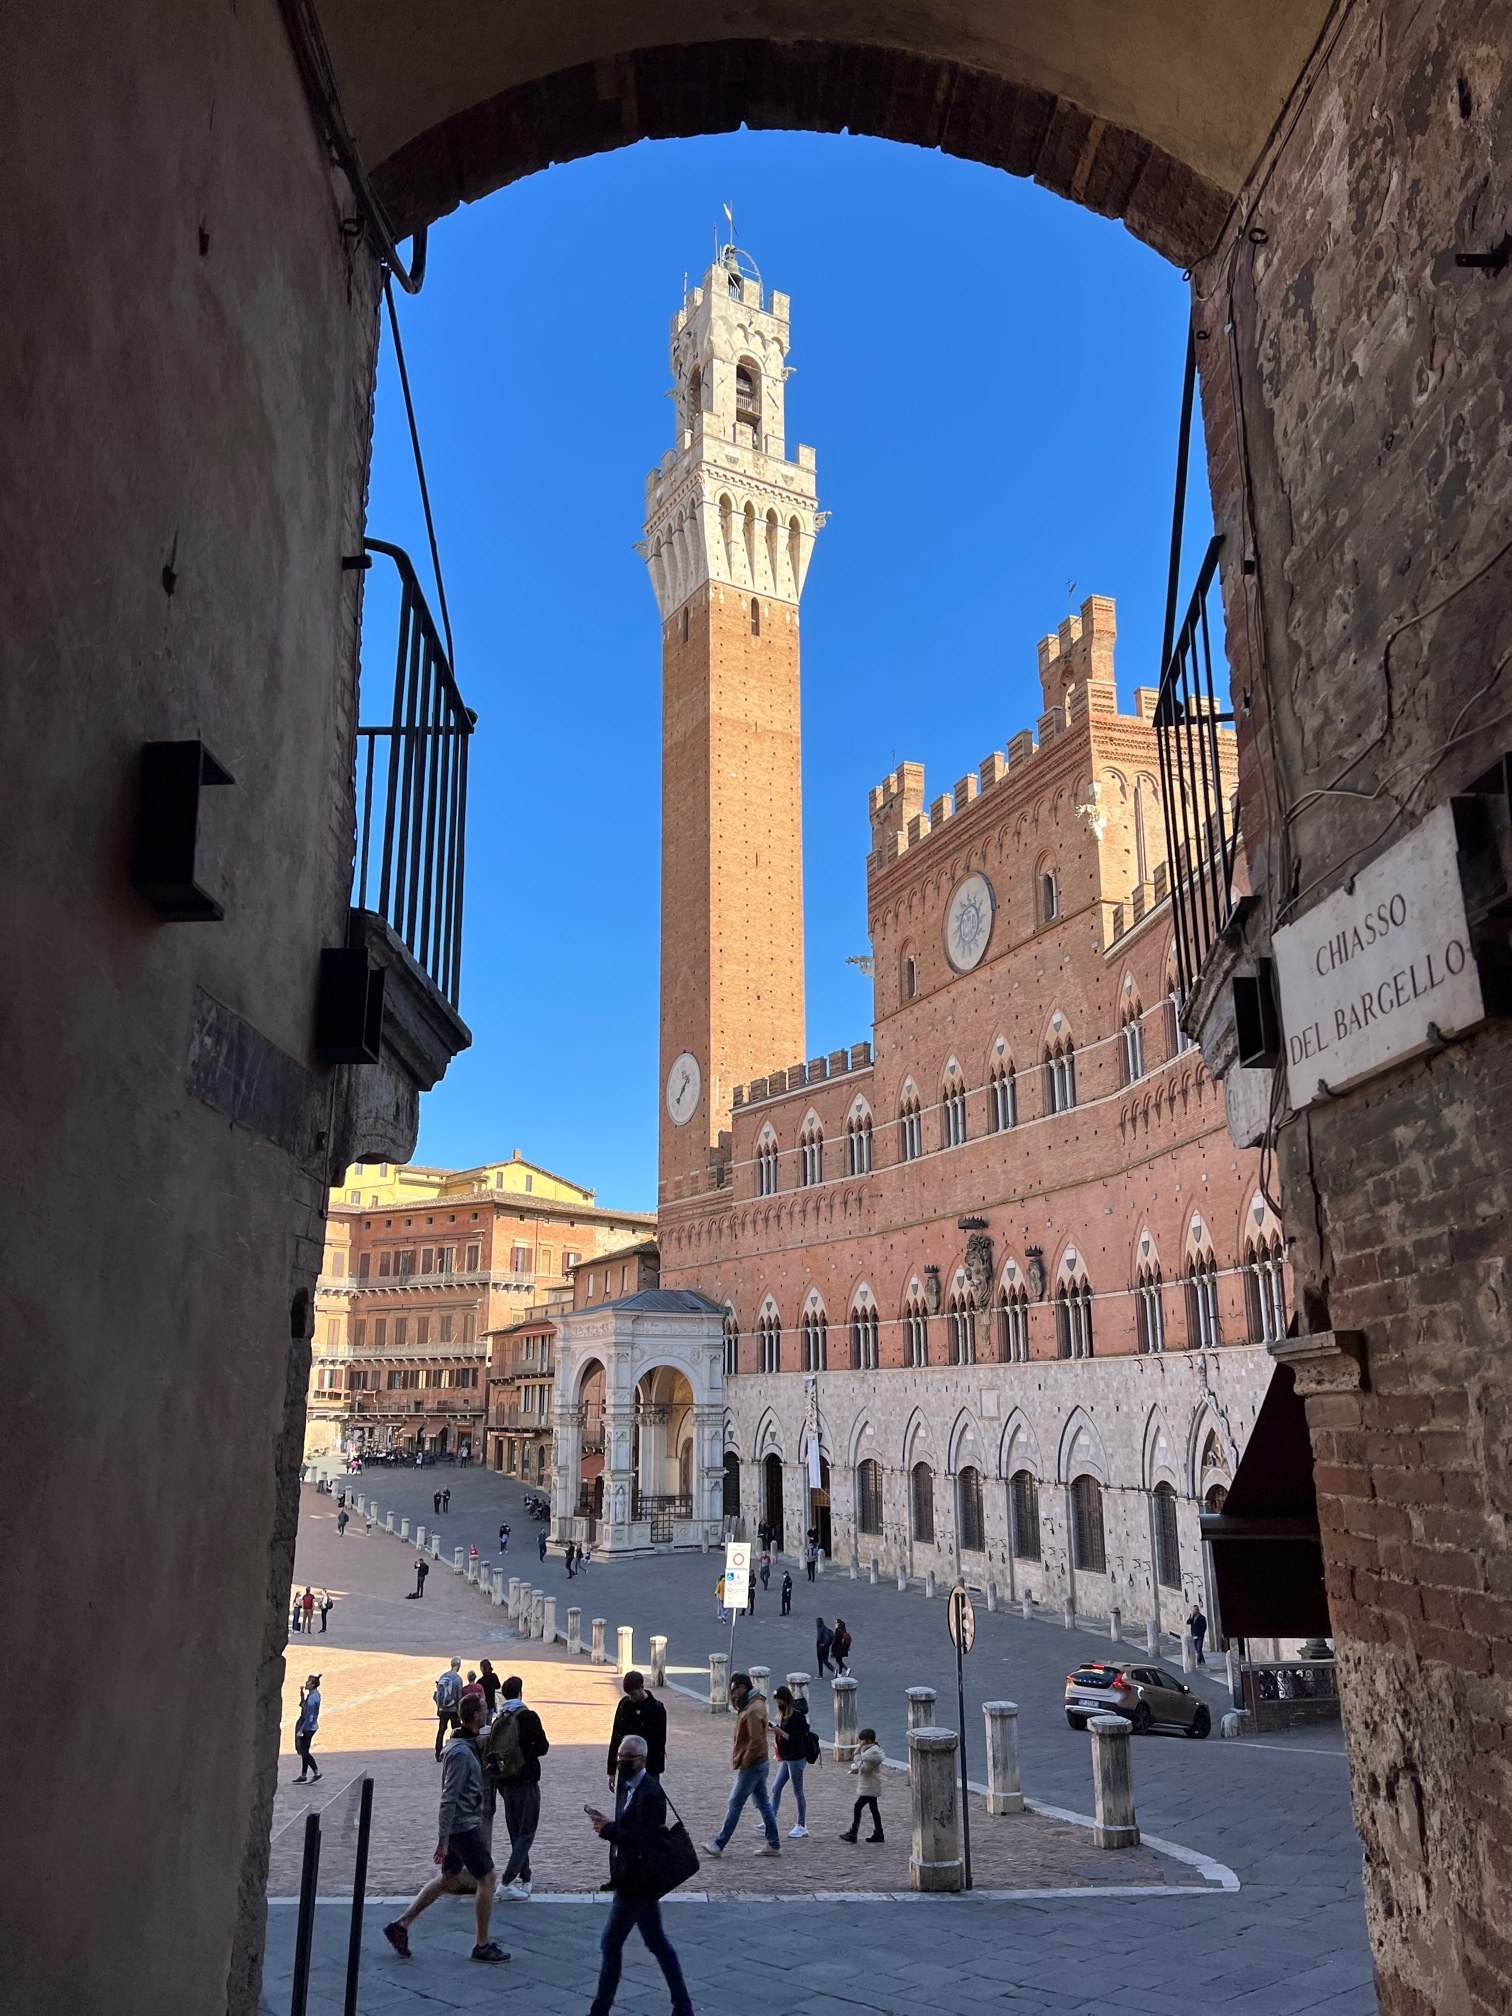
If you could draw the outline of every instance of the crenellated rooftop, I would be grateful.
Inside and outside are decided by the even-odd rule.
[[[805,1086],[812,1086],[870,1068],[873,1061],[871,1042],[862,1042],[848,1048],[841,1048],[821,1056],[777,1070],[746,1085],[735,1087],[731,1106],[737,1110],[781,1096]]]

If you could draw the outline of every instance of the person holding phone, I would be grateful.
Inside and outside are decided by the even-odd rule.
[[[614,1897],[601,1942],[601,1969],[589,2016],[610,2016],[621,1976],[623,1948],[632,1930],[636,1928],[660,1968],[671,1996],[671,2016],[695,2016],[679,1959],[663,1928],[658,1899],[649,1892],[643,1861],[649,1842],[666,1828],[667,1800],[658,1780],[647,1771],[647,1744],[642,1737],[628,1733],[619,1745],[615,1812],[613,1818],[588,1805],[583,1808],[599,1837],[610,1843],[610,1885]]]

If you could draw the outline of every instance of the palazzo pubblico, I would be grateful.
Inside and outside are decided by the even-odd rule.
[[[874,994],[871,1042],[806,1056],[800,835],[799,600],[818,530],[813,450],[786,451],[784,401],[790,306],[730,247],[673,319],[677,443],[649,478],[645,546],[665,640],[659,1288],[580,1304],[562,1323],[555,1420],[558,1524],[589,1518],[609,1549],[772,1529],[791,1554],[811,1527],[831,1557],[996,1585],[1002,1595],[1178,1624],[1195,1596],[1209,1602],[1197,1514],[1220,1507],[1265,1394],[1289,1305],[1282,1233],[1256,1155],[1230,1140],[1222,1092],[1181,1030],[1151,689],[1118,709],[1113,601],[1093,595],[1038,646],[1043,713],[930,802],[921,765],[904,762],[871,792],[867,883]]]

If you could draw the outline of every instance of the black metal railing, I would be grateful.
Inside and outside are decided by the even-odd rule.
[[[674,1522],[691,1519],[691,1496],[684,1495],[644,1494],[637,1489],[634,1494],[632,1516],[635,1521],[649,1521],[651,1544],[670,1544],[674,1536]]]
[[[359,840],[353,907],[375,912],[389,924],[452,1008],[458,1007],[463,910],[468,747],[475,717],[462,701],[446,651],[407,554],[385,541],[364,540],[364,553],[384,555],[394,563],[401,589],[391,722],[358,729],[357,815]]]
[[[1217,650],[1219,681],[1214,678],[1214,630],[1222,631],[1218,560],[1222,537],[1210,540],[1188,609],[1163,667],[1153,721],[1158,747],[1181,999],[1190,994],[1206,958],[1233,910],[1233,878],[1237,841],[1236,779],[1237,761],[1232,712],[1220,705],[1220,689],[1226,697],[1227,673],[1221,642]]]

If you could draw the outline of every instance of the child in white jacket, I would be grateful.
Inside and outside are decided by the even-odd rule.
[[[884,1838],[879,1806],[882,1768],[886,1759],[873,1728],[864,1728],[858,1732],[859,1751],[850,1766],[851,1773],[858,1776],[859,1784],[850,1829],[842,1833],[840,1839],[856,1843],[863,1810],[870,1807],[873,1829],[867,1842],[880,1843]]]

